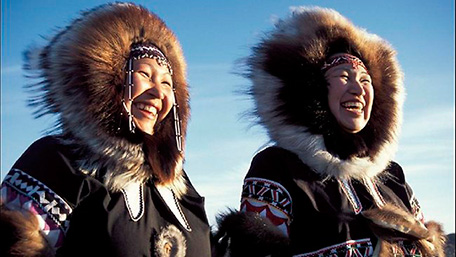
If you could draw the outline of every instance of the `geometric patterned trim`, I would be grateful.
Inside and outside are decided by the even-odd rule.
[[[358,257],[367,257],[373,255],[373,249],[372,244],[369,238],[365,239],[351,240],[338,244],[323,248],[319,250],[312,252],[301,254],[295,255],[292,257],[332,257],[343,256],[350,257],[354,256]]]
[[[343,179],[344,180],[337,180],[339,183],[340,187],[348,199],[351,204],[355,214],[359,214],[362,210],[363,208],[359,199],[350,181],[351,180],[347,180]]]
[[[72,208],[59,196],[49,188],[42,183],[26,173],[18,169],[12,169],[4,179],[0,189],[1,201],[8,208],[14,210],[25,210],[31,212],[38,219],[40,228],[45,238],[53,247],[57,248],[61,246],[65,234],[68,228],[69,223],[68,216],[72,213]]]
[[[252,198],[260,201],[265,202],[271,205],[285,213],[290,217],[292,213],[292,200],[290,195],[288,191],[280,184],[274,181],[265,179],[263,178],[251,177],[245,179],[244,182],[242,194],[242,197]]]
[[[421,251],[419,249],[415,244],[416,243],[412,242],[399,241],[397,245],[393,247],[393,256],[410,257],[421,257],[422,255]]]
[[[289,236],[289,226],[291,222],[291,218],[279,209],[274,207],[267,203],[256,200],[251,198],[243,197],[241,201],[241,205],[240,212],[249,212],[258,213],[262,217],[267,219],[275,226],[285,235]]]

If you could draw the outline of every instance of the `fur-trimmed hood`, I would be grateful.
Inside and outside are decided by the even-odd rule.
[[[145,160],[143,145],[120,135],[118,131],[122,109],[121,101],[125,77],[125,66],[129,56],[131,44],[151,41],[166,55],[174,71],[172,76],[181,124],[181,132],[185,143],[186,130],[189,117],[189,97],[186,78],[186,65],[181,47],[175,35],[160,18],[143,7],[128,3],[116,3],[103,5],[84,12],[68,26],[62,29],[42,48],[36,47],[28,49],[25,53],[26,63],[24,68],[42,80],[34,86],[40,95],[32,100],[31,104],[38,107],[37,116],[48,114],[58,114],[56,127],[61,129],[65,137],[70,139],[62,142],[76,146],[77,153],[83,156],[77,163],[81,170],[89,174],[97,175],[102,169],[105,182],[111,190],[119,190],[132,181],[143,182],[151,177],[151,169]],[[160,159],[163,170],[174,170],[175,178],[171,183],[179,195],[185,191],[182,167],[184,153],[177,151],[173,116],[171,111],[153,135],[157,145],[156,159]]]
[[[403,93],[403,75],[395,56],[395,52],[388,42],[354,25],[334,10],[315,7],[300,7],[294,9],[290,17],[276,23],[276,27],[261,40],[253,49],[252,55],[247,59],[248,71],[246,75],[253,82],[249,91],[255,104],[253,115],[259,118],[259,123],[266,128],[271,139],[274,143],[297,154],[301,160],[316,172],[324,176],[361,179],[375,177],[385,169],[392,159],[396,151],[402,116]],[[365,128],[357,134],[350,134],[342,131],[330,112],[327,101],[327,83],[321,70],[324,62],[330,55],[341,51],[358,56],[367,67],[372,78],[375,95],[371,117]]]

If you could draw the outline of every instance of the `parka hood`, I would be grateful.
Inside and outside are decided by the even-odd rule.
[[[186,65],[181,47],[175,35],[160,18],[143,7],[128,3],[117,3],[103,5],[84,12],[50,39],[44,47],[32,47],[25,52],[25,69],[42,81],[31,87],[39,93],[30,103],[37,108],[37,116],[48,114],[57,114],[56,128],[60,128],[66,137],[65,143],[74,145],[83,158],[78,161],[79,168],[89,174],[103,175],[105,182],[111,190],[119,190],[132,181],[143,182],[151,178],[151,169],[145,160],[142,142],[130,140],[118,133],[122,110],[121,98],[125,81],[125,66],[129,56],[132,44],[146,42],[153,43],[162,51],[171,64],[173,71],[172,77],[181,124],[181,132],[185,143],[186,130],[189,117],[189,97],[186,76]],[[182,164],[185,153],[177,151],[173,116],[171,111],[153,135],[157,146],[156,158],[160,159],[163,170],[174,170],[175,178],[170,184],[180,193],[185,192]]]
[[[274,29],[265,35],[259,44],[255,45],[252,53],[247,60],[248,71],[246,75],[252,82],[249,92],[255,104],[253,114],[266,129],[271,140],[278,146],[294,152],[306,164],[318,174],[343,179],[353,178],[360,179],[375,177],[387,167],[396,152],[402,117],[402,108],[404,96],[402,72],[396,59],[396,54],[390,44],[376,35],[354,25],[347,19],[334,10],[317,7],[300,7],[294,9],[290,17],[278,21]],[[371,117],[365,128],[360,133],[352,134],[343,131],[337,124],[329,109],[327,101],[327,83],[320,69],[329,56],[340,51],[354,55],[361,59],[368,69],[371,76],[375,94]]]

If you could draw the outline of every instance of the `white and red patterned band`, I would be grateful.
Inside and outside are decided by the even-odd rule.
[[[243,212],[255,212],[268,219],[280,230],[286,235],[289,236],[289,227],[292,217],[292,200],[288,190],[279,183],[268,179],[253,177],[245,179],[242,193],[241,206],[240,210]]]
[[[130,58],[137,60],[137,59],[148,58],[154,59],[158,62],[157,63],[168,68],[170,75],[171,73],[172,76],[173,72],[171,64],[163,52],[156,46],[150,43],[137,43],[139,44],[134,44],[131,48],[130,54]]]
[[[358,57],[348,54],[339,54],[341,55],[336,55],[331,57],[326,61],[325,62],[321,69],[324,74],[327,70],[328,70],[336,66],[343,64],[351,64],[354,69],[357,69],[359,66],[362,67],[368,72],[368,70],[364,64]]]

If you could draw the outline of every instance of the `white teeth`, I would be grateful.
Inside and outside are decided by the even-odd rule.
[[[135,104],[138,109],[146,111],[152,113],[154,115],[158,114],[157,113],[157,109],[154,106],[150,105],[148,105],[141,103],[137,103]]]
[[[364,106],[363,105],[361,102],[344,102],[346,103],[342,103],[342,106],[346,108],[355,109],[357,109],[362,110]]]

